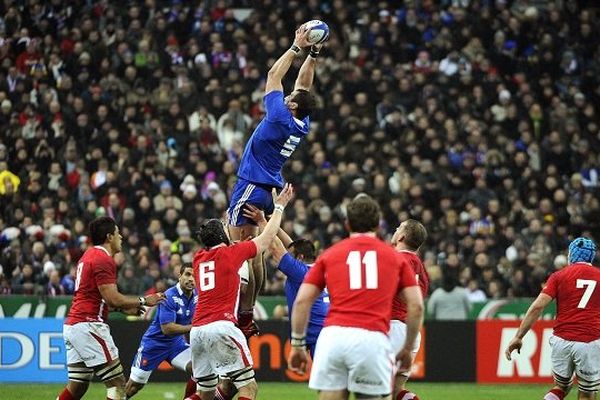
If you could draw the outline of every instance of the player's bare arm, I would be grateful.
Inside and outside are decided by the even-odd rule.
[[[183,325],[172,322],[171,323],[161,324],[161,330],[163,334],[171,336],[171,335],[175,335],[186,334],[190,332],[192,327],[192,325]]]
[[[313,83],[314,78],[314,74],[317,63],[317,58],[320,52],[323,45],[319,44],[315,44],[311,46],[309,56],[305,60],[302,65],[298,74],[298,76],[295,82],[294,89],[295,90],[301,89],[302,90],[310,91]]]
[[[321,289],[314,285],[307,283],[302,283],[293,307],[291,326],[291,341],[292,349],[288,358],[288,368],[302,375],[306,370],[308,359],[308,354],[306,350],[306,333],[310,311],[312,306],[321,293]]]
[[[507,347],[505,354],[506,358],[510,361],[512,359],[511,354],[515,349],[519,353],[522,346],[522,339],[540,317],[545,307],[552,302],[553,298],[544,293],[540,293],[540,294],[529,308],[516,334]]]
[[[274,200],[275,205],[273,214],[260,235],[252,240],[257,245],[257,254],[267,249],[277,233],[282,219],[282,215],[285,207],[293,197],[294,191],[290,184],[286,184],[281,192]],[[275,189],[273,189],[273,196],[275,197],[276,193]]]
[[[293,44],[273,65],[268,72],[265,90],[265,94],[266,94],[272,91],[283,91],[282,79],[288,71],[296,55],[297,55],[301,48],[310,46],[308,39],[309,30],[305,30],[303,26],[302,26],[296,30]]]
[[[267,221],[262,211],[256,207],[249,204],[246,204],[243,215],[253,220],[259,227],[259,229],[263,230],[267,223]],[[275,237],[271,243],[269,247],[269,252],[276,263],[279,263],[283,257],[287,252],[286,248],[282,242],[278,237]],[[278,236],[283,232],[285,233],[280,227],[278,231]]]
[[[119,293],[116,284],[106,284],[98,286],[98,289],[103,299],[110,307],[124,310],[144,306],[153,306],[163,301],[165,298],[163,293],[158,293],[146,296],[137,297],[131,296],[126,296]]]
[[[403,348],[397,356],[397,360],[401,363],[399,371],[401,372],[408,371],[412,363],[412,354],[417,336],[423,320],[424,309],[422,295],[419,286],[410,286],[402,289],[402,294],[407,306],[407,317],[406,319],[407,331],[405,343]]]

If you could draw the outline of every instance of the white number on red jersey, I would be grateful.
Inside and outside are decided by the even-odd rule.
[[[348,255],[347,260],[347,264],[349,267],[349,273],[350,289],[363,289],[363,270],[362,266],[364,265],[365,287],[367,289],[378,289],[378,274],[377,255],[376,251],[371,250],[365,252],[365,253],[361,260],[361,253],[358,251],[351,251]]]
[[[205,262],[199,264],[199,279],[200,289],[203,291],[207,291],[215,288],[215,271],[214,273],[215,265],[215,261],[209,261]]]
[[[578,305],[578,308],[585,308],[591,297],[595,289],[597,282],[593,280],[577,279],[576,286],[578,289],[585,288],[585,291]]]
[[[84,263],[83,262],[79,262],[77,266],[76,277],[74,288],[74,291],[77,291],[80,285],[81,281],[82,274],[83,270]]]

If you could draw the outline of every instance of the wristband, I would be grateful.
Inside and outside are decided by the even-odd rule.
[[[290,341],[292,347],[305,347],[306,345],[306,336],[304,335],[295,335],[297,334],[292,333]]]
[[[290,47],[290,50],[296,54],[298,54],[300,51],[300,47],[294,44]]]
[[[284,206],[277,204],[274,207],[274,211],[278,211],[282,213],[283,215],[284,210]]]
[[[139,300],[139,305],[141,306],[145,306],[147,302],[146,298],[142,296],[140,296],[138,300]]]

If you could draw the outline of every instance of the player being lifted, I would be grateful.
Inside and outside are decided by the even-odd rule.
[[[311,46],[307,39],[309,31],[302,26],[296,32],[293,44],[271,67],[267,76],[264,100],[266,115],[256,128],[245,147],[237,174],[238,178],[234,188],[228,211],[228,229],[233,242],[257,236],[257,226],[242,214],[245,203],[251,204],[262,210],[268,215],[273,212],[273,200],[271,194],[273,188],[281,189],[284,184],[282,173],[283,165],[304,138],[308,135],[310,127],[310,116],[315,106],[314,96],[309,92],[313,83],[315,68],[321,45],[313,45],[308,56],[301,67],[292,92],[284,98],[282,80],[301,48]],[[257,328],[252,319],[253,307],[258,293],[264,282],[264,264],[261,255],[251,262],[249,285],[246,293],[242,295],[240,306],[239,325],[247,337],[257,333]]]
[[[293,196],[293,189],[287,184],[275,200],[274,213],[263,232],[252,240],[241,242],[231,245],[220,220],[210,220],[205,223],[199,233],[199,237],[204,247],[195,254],[193,262],[194,276],[199,296],[192,323],[190,338],[192,349],[192,366],[197,385],[198,392],[188,397],[189,400],[213,399],[219,376],[226,376],[238,391],[238,400],[254,400],[258,389],[254,376],[252,358],[245,338],[240,329],[236,326],[240,287],[239,271],[245,260],[254,257],[268,247],[278,231],[284,209]]]
[[[125,380],[117,349],[111,336],[109,327],[106,322],[109,308],[133,315],[140,314],[144,305],[153,306],[164,300],[163,292],[143,297],[124,296],[117,290],[117,266],[112,257],[121,250],[122,237],[114,220],[108,217],[101,217],[92,221],[88,226],[93,247],[87,249],[77,264],[77,273],[72,305],[63,327],[63,333],[67,355],[68,384],[58,397],[58,400],[80,400],[87,390],[90,382],[94,375],[107,386],[107,400],[125,400]]]
[[[545,287],[529,308],[516,334],[507,347],[505,355],[508,360],[512,358],[511,353],[515,350],[520,353],[524,337],[541,315],[545,307],[555,298],[557,303],[556,321],[549,342],[552,349],[552,371],[555,385],[542,399],[547,400],[563,400],[567,395],[573,383],[573,375],[577,375],[579,392],[578,400],[594,400],[600,387],[600,291],[597,285],[600,280],[600,269],[592,265],[597,251],[597,246],[591,239],[580,237],[570,242],[568,256],[568,266],[550,276]]]
[[[126,385],[126,392],[127,398],[133,397],[148,381],[150,376],[160,363],[166,360],[173,366],[192,375],[191,356],[191,349],[184,336],[191,331],[191,323],[198,297],[195,288],[192,265],[191,263],[184,263],[180,268],[179,282],[165,292],[165,301],[159,304],[152,322],[143,336],[132,365],[129,379]],[[190,378],[186,387],[184,398],[196,392],[196,382]]]

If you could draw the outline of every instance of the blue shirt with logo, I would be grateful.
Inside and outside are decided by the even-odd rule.
[[[158,342],[162,343],[169,342],[185,341],[184,335],[166,335],[161,332],[161,325],[169,323],[174,323],[182,325],[190,325],[192,320],[198,298],[197,292],[195,289],[189,299],[181,289],[179,282],[178,284],[170,288],[164,293],[166,298],[163,302],[158,304],[154,319],[142,338],[142,343],[147,342]]]
[[[292,307],[305,276],[309,269],[308,265],[294,258],[289,252],[282,257],[279,264],[278,269],[284,273],[287,277],[285,285],[285,292],[287,300],[290,317],[291,320]],[[325,289],[320,295],[313,305],[311,309],[307,331],[306,342],[309,347],[315,344],[322,328],[329,309],[329,295]]]
[[[310,120],[308,116],[302,120],[295,118],[285,104],[282,91],[272,91],[264,96],[266,115],[256,128],[245,147],[238,171],[238,176],[251,182],[279,188],[283,187],[284,181],[281,173],[283,165],[303,139],[309,132]]]

